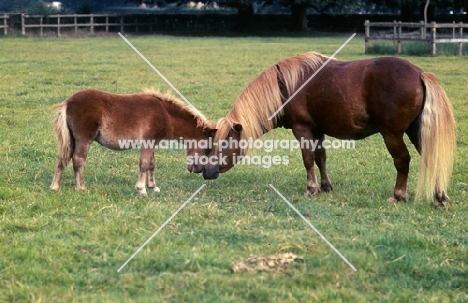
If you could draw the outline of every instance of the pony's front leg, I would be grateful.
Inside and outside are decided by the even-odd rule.
[[[137,191],[141,194],[146,194],[146,183],[147,173],[149,169],[151,161],[151,157],[153,154],[153,149],[146,149],[142,148],[141,150],[139,162],[139,173],[137,181],[135,187]]]
[[[331,182],[328,176],[326,168],[326,150],[323,145],[323,142],[326,136],[322,134],[318,136],[314,136],[314,142],[312,142],[314,150],[315,156],[315,162],[319,169],[321,178],[321,191],[328,192],[332,191],[333,187]]]
[[[151,189],[155,192],[160,192],[160,188],[156,186],[154,176],[155,163],[154,150],[153,152],[150,159],[148,171],[147,169],[147,184],[148,188],[153,188]]]
[[[311,145],[304,142],[313,143],[313,137],[311,131],[306,127],[297,126],[292,129],[295,136],[302,146],[301,147],[301,151],[304,165],[306,169],[307,175],[307,188],[305,194],[306,196],[319,194],[320,188],[317,183],[314,167],[314,163],[315,157],[313,149]]]

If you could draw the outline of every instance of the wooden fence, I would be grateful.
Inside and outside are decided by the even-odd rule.
[[[0,16],[0,21],[3,19],[3,22],[0,22],[0,27],[1,30],[2,28],[5,36],[7,35],[9,26],[8,25],[8,20],[9,16],[5,14],[5,15]]]
[[[94,33],[97,28],[101,31],[109,32],[109,28],[116,28],[123,32],[125,31],[125,27],[131,26],[135,32],[138,32],[139,27],[149,27],[149,30],[152,34],[154,23],[152,18],[145,18],[150,21],[139,20],[137,16],[101,14],[85,14],[63,15],[33,15],[21,14],[21,29],[22,35],[27,35],[27,29],[37,28],[39,32],[39,35],[43,37],[45,29],[53,29],[59,37],[62,33],[62,29],[70,29],[76,33],[80,30],[85,29],[89,30],[89,32]]]
[[[367,53],[370,40],[390,40],[397,44],[397,53],[401,53],[401,41],[414,41],[427,42],[431,44],[431,54],[436,56],[436,43],[458,43],[458,54],[462,56],[463,50],[463,43],[468,43],[468,35],[465,35],[463,29],[468,28],[468,24],[461,23],[438,23],[434,22],[426,24],[422,21],[419,23],[404,23],[400,21],[388,22],[370,22],[367,19],[364,24],[365,28],[365,52]],[[371,28],[376,29],[371,32]],[[431,33],[428,35],[428,30]]]

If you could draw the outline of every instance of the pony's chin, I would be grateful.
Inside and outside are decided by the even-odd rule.
[[[203,171],[203,178],[206,180],[213,180],[218,178],[219,176],[219,170],[206,170],[206,167]]]
[[[197,174],[202,172],[204,170],[203,167],[198,167],[194,165],[189,165],[188,164],[187,169],[190,173],[197,173]]]

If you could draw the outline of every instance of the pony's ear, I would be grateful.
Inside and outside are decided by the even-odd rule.
[[[214,137],[218,129],[214,128],[213,129],[209,129],[208,131],[208,135],[212,137]]]
[[[234,125],[233,123],[232,129],[237,132],[240,132],[242,129],[243,128],[241,124],[237,123],[235,123]]]

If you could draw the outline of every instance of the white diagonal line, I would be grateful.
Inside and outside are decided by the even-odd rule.
[[[161,225],[155,233],[142,245],[140,247],[121,267],[116,271],[119,272],[137,255],[154,237],[172,220],[189,202],[200,192],[202,188],[206,186],[206,184],[203,184],[197,191],[193,193],[191,197],[181,205],[177,211],[162,225]]]
[[[322,234],[304,217],[287,199],[271,184],[268,185],[288,204],[305,222],[323,239],[340,257],[355,271],[357,271],[357,269],[339,252]]]
[[[160,77],[175,91],[176,91],[179,96],[191,107],[202,117],[206,120],[206,117],[190,102],[180,93],[180,91],[175,88],[169,81],[159,70],[154,67],[154,65],[149,62],[127,39],[119,32],[119,36],[140,56]]]
[[[314,73],[308,80],[304,82],[302,86],[297,89],[295,93],[291,95],[287,101],[275,112],[270,116],[268,120],[270,120],[275,116],[291,101],[293,97],[299,93],[303,88],[304,87],[321,71],[321,69],[327,65],[329,61],[330,61],[340,52],[343,47],[347,45],[356,34],[355,32],[336,52],[330,57],[328,59],[325,63],[323,63],[321,67],[317,69]]]

